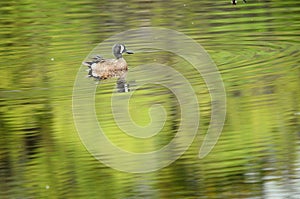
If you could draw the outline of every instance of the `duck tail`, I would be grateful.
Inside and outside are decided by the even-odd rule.
[[[87,62],[83,62],[82,64],[89,67],[91,70],[91,67],[94,62],[89,61]]]
[[[94,63],[97,63],[103,60],[103,57],[99,55],[96,55],[96,56],[92,58],[92,61],[88,61],[81,63],[84,65],[89,67],[90,69],[91,67]]]
[[[92,69],[93,64],[95,64],[102,61],[103,59],[103,57],[99,55],[96,55],[96,56],[92,58],[92,61],[88,61],[81,63],[84,65],[88,67],[90,69],[86,70],[88,71],[88,73],[87,77],[93,77],[97,78],[97,77],[93,75],[93,67]]]

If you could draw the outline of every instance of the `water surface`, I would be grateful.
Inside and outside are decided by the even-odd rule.
[[[299,120],[300,106],[300,81],[299,52],[300,5],[297,0],[240,1],[234,7],[229,0],[221,1],[158,1],[130,0],[125,2],[113,1],[81,1],[52,2],[27,0],[19,2],[0,2],[0,76],[0,198],[250,198],[299,198],[300,174]],[[72,96],[74,81],[83,61],[93,48],[106,39],[123,31],[144,27],[160,27],[173,29],[187,35],[203,46],[217,66],[223,79],[227,97],[227,114],[223,132],[217,144],[209,155],[202,159],[198,159],[198,153],[210,121],[211,111],[209,91],[200,75],[184,60],[168,52],[138,53],[125,57],[131,68],[150,62],[155,62],[174,67],[190,81],[199,100],[199,108],[201,113],[198,133],[192,145],[177,161],[159,171],[143,174],[132,174],[115,170],[97,161],[84,147],[78,135],[73,121],[72,104]],[[165,108],[167,120],[162,130],[158,135],[148,139],[137,139],[124,134],[115,123],[110,108],[110,97],[115,85],[115,80],[109,80],[97,87],[95,99],[96,114],[108,138],[118,146],[137,153],[150,151],[161,148],[173,138],[180,123],[178,101],[168,89],[155,84],[136,89],[129,104],[133,120],[140,125],[147,125],[150,121],[148,111],[152,104],[160,104]],[[89,84],[94,85],[94,80],[86,79]],[[98,52],[111,57],[110,52]],[[130,164],[143,164],[138,161]]]

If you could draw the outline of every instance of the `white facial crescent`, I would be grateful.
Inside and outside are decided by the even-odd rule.
[[[124,48],[124,45],[120,45],[121,49],[120,47],[120,53],[122,54],[124,50],[125,46]]]

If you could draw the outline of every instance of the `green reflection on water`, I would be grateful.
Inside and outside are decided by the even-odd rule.
[[[27,0],[19,2],[0,2],[0,35],[0,198],[196,198],[247,198],[256,196],[260,197],[271,198],[264,188],[267,182],[273,181],[283,193],[292,196],[299,194],[297,181],[291,179],[299,177],[299,128],[299,116],[295,113],[300,111],[299,100],[300,96],[299,45],[299,15],[294,14],[300,10],[297,0],[281,1],[250,1],[246,4],[231,5],[229,1],[136,1],[116,2],[82,1],[52,2]],[[200,102],[201,116],[199,135],[188,151],[177,161],[168,167],[157,172],[144,175],[135,175],[118,172],[102,165],[91,157],[82,145],[73,124],[71,104],[73,82],[81,62],[93,47],[110,36],[125,30],[148,26],[161,26],[181,31],[194,39],[204,46],[220,69],[227,92],[228,100],[227,120],[221,138],[211,154],[202,160],[197,159],[197,154],[210,120],[210,101],[209,94],[202,79],[197,76],[190,67],[182,65],[182,61],[165,53],[130,56],[127,60],[133,67],[153,60],[173,66],[189,79],[196,90]],[[108,104],[103,103],[115,82],[109,80],[104,87],[100,87],[96,95],[99,120],[106,122],[110,138],[125,148],[142,152],[158,148],[168,142],[176,131],[178,114],[175,101],[163,88],[157,88],[135,96],[132,100],[132,106],[144,107],[140,111],[132,110],[133,118],[141,125],[148,124],[147,112],[152,100],[162,101],[170,118],[163,130],[164,134],[145,142],[138,140],[128,141],[114,125],[109,111],[104,114],[100,111]],[[158,91],[162,95],[155,95]]]

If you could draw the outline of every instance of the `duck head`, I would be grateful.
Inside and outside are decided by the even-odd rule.
[[[114,55],[117,59],[122,58],[122,54],[125,53],[129,54],[133,54],[133,52],[126,49],[126,48],[124,44],[115,44],[112,49]]]

